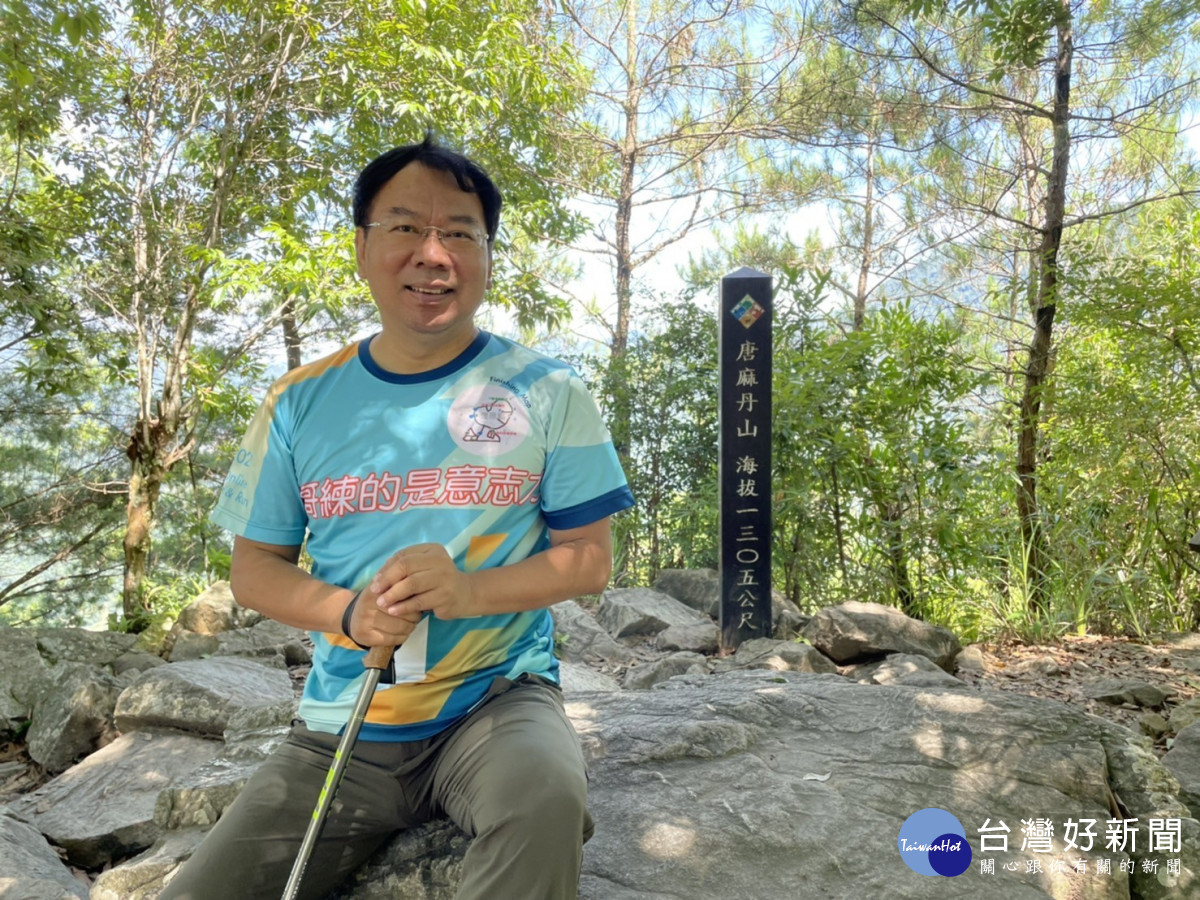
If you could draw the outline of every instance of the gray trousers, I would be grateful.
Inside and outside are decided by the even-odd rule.
[[[358,741],[300,888],[299,900],[322,899],[394,833],[445,814],[473,838],[464,860],[458,900],[571,900],[577,896],[583,844],[592,834],[592,821],[585,808],[586,774],[578,739],[564,711],[559,689],[530,675],[514,683],[498,678],[488,699],[470,715],[448,730],[423,741],[396,743]],[[297,724],[284,744],[260,767],[192,856],[161,892],[159,900],[279,900],[338,744],[338,736],[313,732]]]

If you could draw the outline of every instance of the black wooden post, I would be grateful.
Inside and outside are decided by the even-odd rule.
[[[719,399],[720,569],[721,595],[720,618],[722,652],[733,651],[744,640],[771,634],[771,545],[772,293],[771,276],[744,267],[722,279],[719,322]]]

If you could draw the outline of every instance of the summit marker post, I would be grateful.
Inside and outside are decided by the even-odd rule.
[[[719,568],[721,588],[720,623],[722,652],[733,652],[744,640],[771,635],[772,628],[771,585],[772,498],[771,477],[772,356],[773,297],[771,276],[744,267],[721,280],[719,327],[719,425],[720,545]]]

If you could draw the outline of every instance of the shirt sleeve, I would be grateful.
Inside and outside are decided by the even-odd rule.
[[[565,530],[590,524],[634,505],[634,499],[597,405],[578,375],[571,369],[551,409],[547,430],[547,456],[540,491],[542,512],[548,526],[555,530]]]
[[[271,390],[251,422],[237,452],[210,518],[216,524],[247,539],[283,546],[298,546],[304,542],[308,519],[296,476],[282,395],[283,387],[277,383]]]

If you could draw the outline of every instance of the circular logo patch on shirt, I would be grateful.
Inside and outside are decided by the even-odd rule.
[[[498,456],[517,448],[529,434],[530,422],[524,402],[509,389],[499,384],[491,383],[468,389],[458,396],[451,405],[447,423],[451,437],[461,449],[478,456]]]

